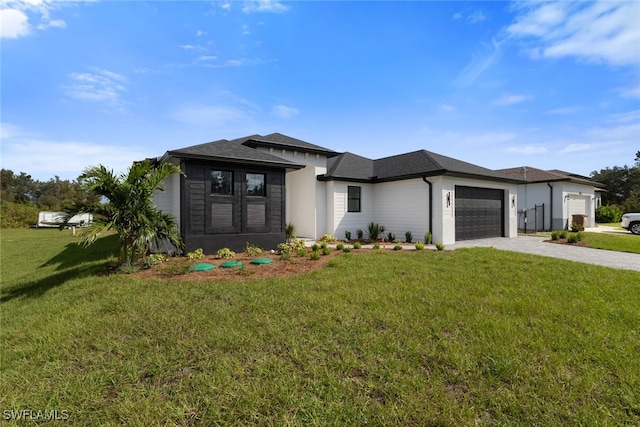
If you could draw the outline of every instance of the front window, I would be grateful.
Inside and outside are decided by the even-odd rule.
[[[246,176],[246,196],[266,196],[265,174],[247,173]]]
[[[348,212],[361,212],[361,187],[357,186],[348,186]]]
[[[211,170],[211,194],[222,195],[233,195],[233,171]]]

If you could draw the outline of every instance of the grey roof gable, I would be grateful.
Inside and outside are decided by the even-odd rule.
[[[215,160],[233,163],[251,164],[267,166],[273,166],[299,169],[305,166],[291,162],[280,157],[227,140],[219,140],[212,142],[196,145],[175,150],[168,151],[167,155],[172,157],[205,160]]]
[[[441,175],[446,175],[477,178],[518,183],[520,180],[495,171],[472,164],[424,150],[418,151],[372,160],[349,153],[345,153],[335,158],[328,168],[328,172],[320,179],[325,180],[337,179],[370,182],[380,182]]]

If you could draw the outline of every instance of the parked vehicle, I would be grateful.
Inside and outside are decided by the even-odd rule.
[[[43,211],[39,213],[38,220],[34,228],[52,228],[59,227],[64,221],[64,212],[51,212]],[[68,227],[80,227],[87,226],[93,221],[93,215],[88,213],[77,215],[71,217],[68,223]]]
[[[626,213],[622,216],[621,223],[621,227],[628,230],[633,234],[640,235],[640,213]]]

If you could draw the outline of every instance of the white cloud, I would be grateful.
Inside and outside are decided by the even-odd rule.
[[[245,1],[243,6],[242,11],[246,13],[257,12],[266,12],[281,13],[286,11],[290,8],[281,2],[276,0],[256,0],[254,1]]]
[[[277,117],[285,119],[289,119],[294,117],[299,114],[299,110],[295,108],[282,105],[275,105],[272,109],[272,114]]]
[[[640,99],[640,83],[636,83],[638,84],[628,86],[623,88],[620,88],[618,91],[622,97],[627,98],[636,99]]]
[[[473,56],[471,63],[463,70],[456,80],[457,83],[466,86],[474,83],[479,76],[493,64],[499,60],[501,56],[501,43],[494,39],[493,38],[491,46],[485,46],[484,51],[479,54]]]
[[[91,73],[72,73],[69,77],[69,83],[61,87],[67,96],[71,98],[83,101],[105,103],[111,106],[116,106],[123,105],[122,95],[127,92],[127,88],[123,85],[126,83],[126,78],[119,74],[103,69],[98,69]]]
[[[528,155],[543,154],[548,152],[547,148],[540,146],[530,145],[525,146],[515,146],[507,148],[507,151],[513,153]]]
[[[0,11],[0,34],[1,38],[19,38],[29,35],[34,27],[29,20],[39,21],[37,25],[34,24],[36,29],[43,31],[52,28],[65,28],[66,24],[65,20],[52,18],[51,13],[58,8],[65,7],[75,2],[56,2],[49,0],[6,0],[1,3],[2,8]]]
[[[0,38],[13,38],[13,39],[25,36],[29,34],[30,28],[28,21],[28,17],[22,11],[15,9],[4,9],[0,11]]]
[[[579,143],[573,143],[568,145],[561,150],[560,149],[560,153],[570,153],[584,151],[588,150],[591,148],[591,144]]]
[[[99,164],[105,165],[118,173],[126,171],[133,161],[141,160],[149,156],[143,148],[130,145],[119,146],[80,141],[61,141],[48,139],[22,133],[3,138],[2,149],[2,166],[17,172],[25,172],[40,180],[47,180],[57,175],[64,179],[76,179],[86,167]]]
[[[570,106],[566,107],[560,107],[550,110],[547,112],[548,114],[561,115],[567,115],[575,113],[582,110],[584,108],[580,107],[573,106]]]
[[[529,99],[530,98],[529,96],[513,94],[514,95],[505,95],[500,98],[496,99],[493,103],[495,105],[499,105],[501,106],[517,104],[525,101]]]
[[[574,57],[591,62],[619,65],[640,65],[640,26],[637,21],[640,14],[640,2],[618,2],[600,1],[573,3],[566,2],[548,3],[529,2],[523,12],[516,18],[516,22],[507,28],[507,33],[524,41],[533,58],[551,58]]]
[[[488,18],[487,17],[484,13],[480,11],[476,11],[467,16],[467,21],[471,23],[478,23],[486,20]]]

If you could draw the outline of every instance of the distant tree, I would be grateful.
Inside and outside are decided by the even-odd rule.
[[[0,170],[0,199],[5,202],[28,203],[32,202],[37,188],[37,182],[33,180],[31,176],[23,172],[16,176],[13,171],[5,169]]]
[[[93,223],[83,232],[82,243],[86,246],[95,242],[100,233],[110,230],[116,231],[120,239],[120,259],[123,264],[135,262],[148,251],[152,242],[160,245],[166,240],[181,250],[184,246],[177,225],[176,219],[172,215],[161,212],[153,203],[153,192],[162,189],[162,181],[171,175],[181,172],[178,166],[168,163],[155,167],[148,161],[132,164],[127,174],[116,176],[113,171],[101,165],[87,168],[79,178],[87,190],[107,200],[106,203],[87,201],[79,202],[65,210],[67,219],[77,214],[88,213],[93,214]]]
[[[605,185],[607,191],[602,195],[604,205],[618,205],[622,206],[635,192],[640,192],[640,151],[637,151],[635,159],[636,164],[632,167],[624,166],[615,166],[611,168],[608,167],[599,171],[594,171],[590,174],[592,179]]]

